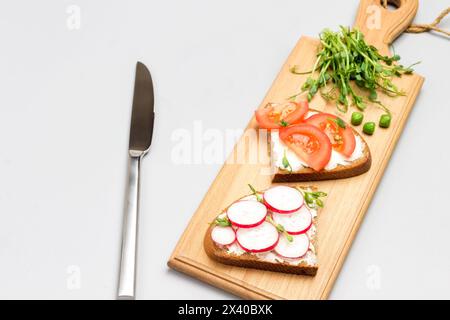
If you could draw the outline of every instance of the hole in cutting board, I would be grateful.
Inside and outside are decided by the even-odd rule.
[[[387,3],[387,7],[385,9],[389,11],[394,11],[401,7],[401,0],[388,0]],[[380,0],[380,3],[383,8],[384,8],[384,0]]]

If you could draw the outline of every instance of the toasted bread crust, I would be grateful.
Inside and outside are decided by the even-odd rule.
[[[279,183],[280,182],[298,182],[311,181],[330,180],[347,178],[356,176],[365,173],[370,169],[372,161],[371,153],[367,144],[363,138],[353,129],[355,135],[360,137],[364,145],[363,156],[360,158],[346,165],[339,165],[335,168],[331,170],[316,171],[310,168],[303,168],[299,171],[291,172],[278,168],[273,177],[273,182]],[[270,136],[268,142],[270,146]]]

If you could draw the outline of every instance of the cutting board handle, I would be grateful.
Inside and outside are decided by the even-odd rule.
[[[355,27],[356,27],[363,32],[367,41],[377,47],[382,54],[389,54],[389,46],[411,23],[415,16],[418,9],[418,0],[388,0],[388,3],[393,5],[396,9],[392,10],[388,8],[384,8],[381,4],[382,0],[361,0],[358,11],[355,23]]]

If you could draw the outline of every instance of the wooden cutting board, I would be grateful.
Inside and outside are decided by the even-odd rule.
[[[390,106],[393,113],[392,123],[389,129],[377,128],[375,134],[370,137],[364,135],[372,153],[373,161],[371,169],[367,173],[353,178],[338,180],[308,183],[303,185],[316,185],[328,194],[324,209],[319,212],[318,241],[319,271],[315,277],[302,276],[234,267],[220,264],[208,258],[203,249],[203,238],[209,223],[219,212],[234,200],[250,192],[246,184],[251,183],[258,189],[265,189],[271,185],[271,176],[267,174],[269,164],[266,152],[256,161],[236,161],[232,161],[238,152],[250,154],[258,138],[251,134],[243,135],[216,178],[191,220],[169,260],[168,266],[244,298],[259,299],[326,299],[330,292],[385,169],[424,80],[421,76],[414,74],[394,80],[397,85],[406,92],[406,96],[394,98],[380,97],[381,101]],[[355,25],[364,33],[368,42],[378,47],[381,52],[388,53],[388,46],[411,22],[416,13],[418,6],[418,0],[396,0],[398,10],[390,11],[379,6],[380,0],[361,0]],[[282,101],[296,92],[307,77],[290,74],[289,68],[294,65],[299,65],[301,70],[311,70],[318,48],[318,40],[306,37],[301,37],[260,106],[270,102]],[[329,105],[318,96],[309,104],[314,108],[336,114],[335,104]],[[382,111],[374,106],[369,106],[365,114],[365,119],[377,122]],[[256,119],[251,119],[247,129],[251,131],[257,129]],[[342,117],[349,122],[350,111]]]

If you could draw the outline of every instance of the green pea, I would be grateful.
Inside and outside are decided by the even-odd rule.
[[[368,135],[373,135],[373,134],[375,130],[375,126],[376,126],[374,122],[366,122],[363,127],[363,132]]]
[[[391,116],[388,114],[382,114],[379,121],[379,126],[383,128],[388,128],[390,126],[391,120]]]
[[[351,124],[355,126],[357,126],[361,124],[363,120],[364,116],[361,112],[353,112],[351,116]]]

